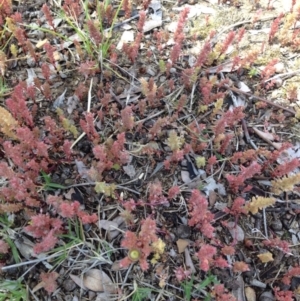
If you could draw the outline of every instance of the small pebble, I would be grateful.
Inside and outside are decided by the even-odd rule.
[[[69,279],[63,282],[63,286],[65,290],[65,291],[69,292],[74,290],[76,286],[75,282],[73,280]]]
[[[271,227],[274,231],[278,231],[282,230],[283,226],[281,221],[279,220],[274,220],[273,222],[272,220]]]
[[[185,225],[179,225],[176,229],[176,235],[180,238],[186,238],[190,237],[191,233],[191,230],[189,226]]]
[[[274,65],[275,69],[275,72],[278,73],[284,73],[284,64],[281,62],[278,63]]]

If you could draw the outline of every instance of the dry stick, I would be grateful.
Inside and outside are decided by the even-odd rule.
[[[253,148],[253,149],[257,150],[258,148],[252,140],[249,134],[248,127],[246,122],[245,119],[242,119],[242,126],[244,133],[247,144],[248,142]]]
[[[284,80],[290,77],[294,77],[293,76],[298,74],[300,73],[300,69],[297,69],[297,70],[285,73],[279,74],[276,75],[264,81],[264,83],[280,78],[280,79],[284,79]]]
[[[234,87],[231,87],[223,85],[225,88],[237,93],[242,94],[250,98],[265,102],[266,103],[272,106],[277,108],[288,112],[294,116],[295,116],[295,111],[292,110],[284,107],[278,104],[274,103],[271,101],[267,99],[257,96],[254,95],[243,91]]]
[[[136,15],[135,15],[123,21],[116,24],[112,27],[112,29],[113,30],[121,26],[126,24],[135,19],[138,19],[139,18],[139,14],[138,14]],[[105,32],[109,32],[111,29],[111,28],[108,28],[103,31]],[[148,11],[149,10],[146,10],[146,14]]]
[[[13,264],[9,266],[5,266],[0,269],[3,271],[4,271],[8,270],[12,268],[17,268],[26,265],[36,263],[34,264],[47,260],[60,256],[62,252],[57,252],[57,253],[50,255],[46,257],[36,259],[28,261],[22,262],[15,264]]]
[[[245,119],[242,119],[242,126],[246,140],[247,143],[251,144],[251,145],[256,151],[257,147],[250,137],[247,126]],[[237,98],[232,91],[229,91],[229,93],[231,97],[231,99],[235,107],[238,107]],[[223,72],[220,72],[221,78],[224,79],[225,79]],[[227,84],[223,85],[227,88],[229,88],[229,86]]]
[[[143,119],[139,120],[135,122],[137,124],[142,123],[148,120],[150,120],[160,115],[165,111],[163,110],[161,111],[160,111]]]
[[[268,231],[267,227],[266,214],[265,208],[263,208],[263,216],[264,226],[265,236],[268,240]]]
[[[88,94],[87,113],[88,112],[89,114],[91,107],[91,100],[92,96],[91,94],[93,81],[93,77],[90,82],[90,86]],[[86,134],[84,131],[73,143],[71,146],[71,149],[75,148],[74,147]]]
[[[263,135],[262,134],[256,127],[252,127],[252,130],[262,139],[266,142],[271,145],[276,149],[278,149],[276,150],[280,149],[280,145],[278,143],[274,143],[266,137]]]
[[[212,40],[211,42],[213,45],[216,44],[222,34],[231,29],[245,24],[249,24],[253,23],[253,21],[252,19],[248,19],[250,20],[241,21],[230,25],[222,30],[218,33],[216,35]],[[279,16],[270,16],[268,17],[263,18],[256,20],[254,21],[256,22],[262,22],[271,20],[276,18]]]

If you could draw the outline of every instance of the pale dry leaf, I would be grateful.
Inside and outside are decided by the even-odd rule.
[[[125,31],[127,31],[132,29],[132,26],[131,25],[126,23],[127,24],[124,24],[120,27]]]
[[[43,47],[47,42],[48,44],[48,40],[46,39],[42,40],[37,42],[39,43],[36,44],[36,48],[41,49],[39,48],[43,48]]]
[[[243,229],[238,225],[234,222],[228,222],[227,225],[229,231],[232,237],[238,241],[243,241],[245,236]]]
[[[160,1],[151,1],[151,4],[150,2],[149,7],[153,10],[153,14],[150,15],[150,19],[146,21],[143,27],[143,31],[144,33],[149,31],[157,27],[160,27],[162,24],[162,16],[161,5]]]
[[[108,237],[110,241],[114,239],[118,234],[119,236],[120,230],[119,230],[120,228],[124,230],[125,226],[125,219],[121,216],[117,216],[117,217],[113,219],[113,223],[114,221],[117,225],[117,228],[119,229],[110,230],[108,234]]]
[[[216,10],[214,8],[206,6],[206,5],[199,4],[193,5],[186,4],[186,5],[180,7],[176,7],[172,9],[175,11],[181,11],[186,8],[190,9],[189,10],[188,19],[189,19],[200,16],[201,14],[205,14],[212,15],[216,14]]]
[[[61,44],[57,45],[57,50],[61,51],[62,50],[66,48],[67,48],[72,45],[75,40],[79,42],[83,41],[82,40],[82,39],[78,33],[77,33],[73,35],[69,37],[68,36],[68,40]]]
[[[224,185],[220,183],[216,183],[215,179],[213,177],[209,177],[204,180],[207,184],[208,185],[204,185],[205,194],[208,196],[210,192],[210,191],[214,191],[217,190],[218,194],[221,195],[226,195],[226,191]]]
[[[250,92],[251,92],[251,90],[244,82],[240,81],[239,83],[240,85],[239,90],[240,90],[247,93]]]
[[[105,272],[98,269],[92,269],[90,270],[84,274],[83,279],[83,283],[86,288],[96,292],[103,292],[101,291],[112,293],[116,292],[117,287],[116,286]]]
[[[191,179],[188,171],[182,170],[181,171],[181,175],[182,181],[186,184],[191,182]]]
[[[244,291],[245,291],[246,300],[249,301],[256,301],[256,295],[255,290],[251,287],[247,286]]]
[[[86,290],[88,289],[84,286],[82,277],[80,277],[76,275],[70,274],[70,278],[74,281],[74,283],[78,285],[81,289]]]
[[[188,248],[185,248],[184,252],[185,262],[185,266],[189,268],[192,273],[192,274],[196,273],[196,270]]]
[[[74,95],[67,98],[67,111],[70,115],[76,107],[78,105],[79,101],[78,97],[74,94]]]
[[[173,32],[173,34],[176,30],[177,26],[177,22],[173,21],[175,22],[168,23],[170,24],[167,26],[167,28],[169,32]]]
[[[23,257],[28,260],[32,257],[37,257],[37,254],[33,251],[34,247],[34,243],[24,236],[20,236],[22,237],[18,238],[14,241],[15,245]]]
[[[131,179],[133,179],[136,174],[136,172],[135,167],[131,164],[127,164],[129,165],[123,166],[123,169],[125,172],[130,178]]]
[[[153,20],[148,20],[146,21],[144,26],[143,28],[143,32],[145,33],[157,27],[160,27],[162,24],[162,20],[157,19],[157,20],[155,19]]]
[[[129,31],[124,31],[120,39],[116,48],[118,49],[116,50],[121,50],[124,44],[133,42],[134,40],[134,31],[132,30],[127,30]]]
[[[189,241],[184,239],[178,239],[177,242],[176,242],[179,254],[183,253],[185,249],[189,244]]]
[[[84,162],[76,159],[75,158],[75,163],[79,174],[83,179],[87,179],[88,182],[92,182],[92,178],[88,175],[88,172],[89,168],[83,163]]]
[[[246,301],[244,297],[244,288],[245,284],[242,276],[240,275],[235,279],[235,283],[238,284],[233,288],[232,293],[236,300],[242,301]],[[247,301],[251,301],[249,300],[247,299]]]
[[[58,51],[54,51],[53,56],[53,57],[55,61],[59,61],[60,59],[60,53]]]
[[[65,193],[62,195],[66,198],[64,199],[71,200],[72,200],[72,194],[76,193],[75,192],[75,190],[72,186],[72,188],[68,190],[69,191]]]
[[[57,97],[53,104],[53,108],[55,109],[61,107],[62,107],[63,104],[65,99],[65,95],[67,91],[67,89],[65,89],[62,94]]]
[[[111,271],[119,271],[125,269],[125,268],[120,265],[121,260],[118,260],[114,262],[113,263],[111,267]]]
[[[105,292],[101,293],[98,293],[96,298],[95,301],[105,301],[112,300],[109,298],[111,298],[110,294],[109,294]]]
[[[161,8],[161,1],[156,1],[152,0],[150,4],[149,3],[149,8],[151,8],[156,14]]]
[[[270,301],[275,301],[275,298],[272,292],[270,291],[266,291],[264,292],[260,295],[260,299],[258,300],[263,301],[265,300]]]
[[[205,72],[207,73],[214,74],[217,72],[222,72],[220,71],[227,73],[225,72],[230,72],[234,71],[238,68],[234,63],[233,61],[227,61],[219,65],[212,67],[208,68]]]
[[[54,18],[53,23],[54,24],[54,28],[57,28],[58,26],[63,20],[62,18]]]
[[[253,30],[248,30],[248,33],[251,35],[255,35],[263,33],[265,34],[269,34],[270,30],[270,28],[263,28],[265,29]]]
[[[34,84],[34,79],[38,77],[37,76],[34,70],[35,69],[29,68],[27,69],[26,69],[28,77],[26,80],[27,86],[35,85]]]
[[[112,221],[104,220],[100,220],[98,223],[99,228],[107,231],[107,236],[110,241],[114,238],[119,234],[118,226],[119,226],[116,222]]]
[[[278,150],[282,147],[282,143],[277,142],[273,142],[272,145],[273,146]]]
[[[45,286],[45,282],[42,281],[40,282],[35,286],[33,287],[32,292],[33,293],[34,293],[41,289]]]
[[[118,228],[118,224],[116,222],[105,220],[100,220],[98,223],[98,227],[101,229],[103,229],[107,231],[117,230],[116,229]]]
[[[120,216],[117,216],[117,217],[113,219],[113,223],[114,222],[118,224],[118,228],[119,227],[124,223],[125,223],[125,221],[124,217]]]

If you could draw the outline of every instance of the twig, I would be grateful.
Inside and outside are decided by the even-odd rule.
[[[266,219],[266,215],[265,208],[263,208],[263,219],[264,225],[265,237],[268,239],[267,223]]]
[[[278,144],[277,145],[270,140],[268,139],[263,135],[262,134],[256,127],[252,127],[252,130],[262,139],[266,142],[271,145],[276,149],[279,149]]]
[[[192,107],[194,102],[193,101],[195,91],[196,87],[196,83],[193,84],[191,95],[190,98],[190,105],[189,112],[192,112]]]
[[[142,123],[146,121],[154,118],[160,115],[165,111],[163,110],[161,111],[160,111],[156,113],[145,118],[135,122],[137,124]]]
[[[92,77],[90,84],[89,92],[88,93],[88,97],[87,112],[90,112],[91,106],[91,100],[92,96],[91,95],[93,80],[93,79]],[[73,143],[71,146],[71,149],[73,149],[73,148],[86,134],[84,131]]]
[[[257,150],[258,148],[255,144],[251,138],[249,134],[248,128],[245,120],[243,118],[242,121],[242,126],[244,133],[247,144],[248,142],[253,148],[253,149]]]
[[[106,32],[110,32],[108,31],[113,30],[125,24],[126,24],[135,19],[138,19],[139,18],[139,14],[138,14],[136,15],[135,15],[119,23],[115,24],[112,28],[108,28],[103,31]]]
[[[274,80],[279,78],[283,79],[287,79],[287,78],[291,77],[300,73],[300,69],[297,70],[285,73],[279,74],[276,75],[264,81],[265,84],[266,82]]]
[[[88,94],[88,98],[87,111],[89,114],[91,107],[91,101],[92,97],[91,94],[92,90],[93,78],[91,78],[89,91]]]
[[[30,264],[37,263],[54,258],[62,255],[60,254],[65,251],[61,251],[63,252],[58,252],[47,257],[39,258],[37,259],[24,262],[22,262],[15,264],[7,266],[2,267],[1,270],[4,271],[14,268],[17,268],[26,265]]]
[[[284,107],[278,104],[274,103],[271,101],[267,99],[257,96],[254,95],[243,91],[234,87],[230,87],[227,85],[223,85],[225,88],[240,94],[242,94],[250,98],[265,102],[266,103],[272,106],[277,108],[288,112],[294,116],[295,116],[295,111],[292,110]]]
[[[253,23],[253,21],[252,19],[248,19],[250,20],[240,21],[238,22],[230,25],[227,27],[223,29],[218,33],[217,32],[216,36],[212,39],[211,44],[213,47],[219,40],[221,35],[227,31],[233,28],[238,27],[245,24],[249,24]],[[255,21],[256,22],[262,22],[271,20],[277,18],[277,16],[271,16],[263,18],[262,18]]]

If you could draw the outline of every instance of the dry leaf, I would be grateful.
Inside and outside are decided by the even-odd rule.
[[[76,193],[75,192],[75,190],[76,189],[72,188],[68,190],[69,191],[65,193],[62,195],[66,198],[64,199],[71,200],[72,200],[72,194]]]
[[[245,287],[245,292],[246,300],[249,301],[256,301],[256,294],[253,288],[249,287]]]
[[[95,301],[103,301],[112,300],[110,294],[108,294],[104,292],[102,293],[98,293],[96,298]]]
[[[243,241],[245,236],[244,233],[244,232],[241,227],[234,222],[229,222],[227,223],[228,229],[232,237],[238,241]]]
[[[274,260],[273,258],[273,254],[269,252],[265,252],[267,253],[263,253],[256,256],[261,260],[262,263],[266,263]]]
[[[32,257],[38,257],[36,253],[33,251],[34,247],[34,243],[24,236],[20,236],[14,241],[15,245],[23,257],[28,260]]]
[[[60,59],[60,55],[58,51],[54,51],[53,56],[55,61],[59,61]]]
[[[105,220],[100,220],[98,223],[99,228],[101,229],[101,228],[107,231],[116,230],[118,228],[118,224],[116,222]]]
[[[191,182],[191,180],[189,172],[184,170],[181,170],[181,177],[182,181],[186,184]]]
[[[130,43],[134,41],[134,31],[132,30],[128,31],[124,31],[120,39],[119,38],[119,42],[116,48],[119,50],[121,50],[123,46],[124,42],[126,45],[126,43]]]
[[[178,251],[180,254],[184,252],[185,248],[189,245],[189,241],[184,239],[178,239],[176,243],[178,248]]]
[[[109,240],[111,241],[114,238],[120,233],[118,229],[119,228],[119,224],[117,222],[113,221],[104,220],[100,220],[98,223],[98,227],[107,231],[107,235]]]
[[[116,286],[111,280],[109,276],[103,271],[96,269],[90,269],[83,277],[83,283],[86,288],[96,292],[100,292],[104,291],[107,292],[112,293],[116,292],[117,287]]]
[[[275,137],[274,136],[273,134],[261,131],[254,127],[252,128],[253,130],[258,136],[266,141],[273,141]]]
[[[127,269],[127,267],[125,268],[120,265],[121,260],[120,260],[113,262],[113,263],[111,267],[111,271],[118,271],[122,270]]]
[[[40,41],[36,44],[36,48],[40,48],[38,49],[42,48],[43,48],[43,47],[47,42],[48,44],[48,40],[47,39],[43,39],[45,40]]]
[[[185,266],[189,268],[192,273],[192,274],[196,273],[196,269],[193,263],[193,260],[192,259],[188,248],[185,248],[184,254],[185,258]]]
[[[88,289],[84,286],[83,281],[84,280],[80,277],[76,275],[70,274],[70,277],[75,283],[76,284],[81,288],[85,290],[86,290]]]
[[[59,95],[53,103],[53,105],[52,105],[54,109],[56,109],[60,107],[61,108],[63,106],[65,98],[65,95],[67,91],[67,89],[65,89],[61,95]]]
[[[45,286],[45,283],[42,281],[40,282],[35,286],[34,287],[32,290],[32,293],[35,293],[36,292]]]

